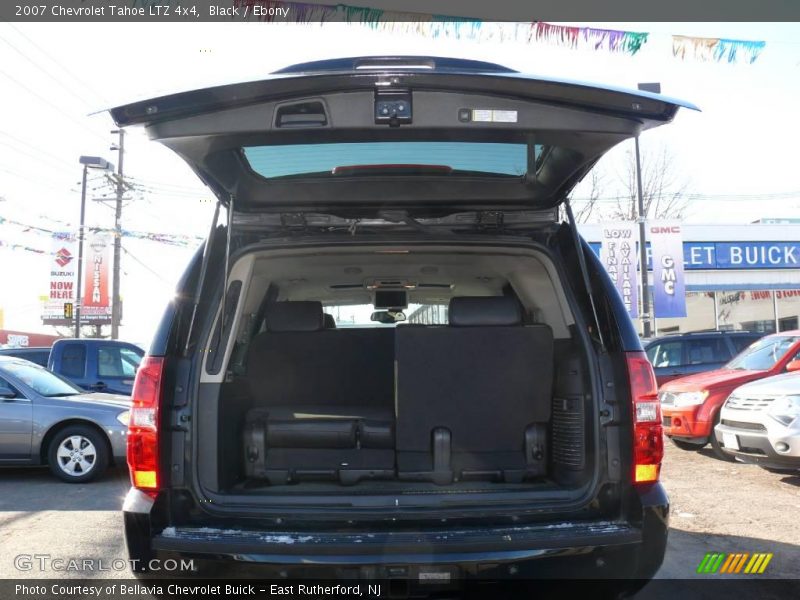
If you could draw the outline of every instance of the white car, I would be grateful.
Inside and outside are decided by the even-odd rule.
[[[800,470],[800,373],[792,372],[748,383],[733,391],[722,407],[720,423],[715,427],[715,434],[724,451],[747,463],[753,463],[773,471],[791,471]]]

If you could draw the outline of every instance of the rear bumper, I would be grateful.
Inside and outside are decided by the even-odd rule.
[[[604,578],[648,579],[653,576],[662,563],[666,546],[669,506],[662,487],[658,484],[637,498],[642,506],[642,521],[635,524],[611,521],[578,521],[495,527],[454,527],[408,531],[341,532],[275,531],[197,527],[168,527],[152,532],[149,510],[154,504],[133,489],[124,505],[126,540],[131,558],[145,562],[150,558],[161,555],[234,561],[261,565],[267,574],[272,567],[291,576],[305,576],[310,569],[352,573],[371,569],[379,575],[389,569],[406,569],[409,574],[426,566],[439,566],[455,572],[461,577],[490,577],[515,575],[532,578]]]

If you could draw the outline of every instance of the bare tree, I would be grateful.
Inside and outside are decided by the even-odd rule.
[[[689,203],[687,192],[690,180],[680,173],[673,155],[665,145],[656,149],[643,151],[641,155],[642,175],[642,196],[645,217],[649,219],[678,219],[683,217]],[[633,150],[628,150],[622,173],[618,173],[618,178],[622,187],[621,193],[617,200],[612,217],[618,220],[635,220],[638,215],[638,191],[635,156]]]
[[[588,195],[577,198],[569,199],[576,204],[577,208],[575,215],[576,222],[581,223],[589,222],[593,215],[598,216],[601,212],[598,205],[603,194],[603,182],[604,176],[598,172],[597,168],[594,168],[590,171],[586,189]]]

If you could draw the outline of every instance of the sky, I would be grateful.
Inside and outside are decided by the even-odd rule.
[[[702,112],[682,110],[672,124],[644,134],[640,140],[645,157],[665,147],[674,158],[674,170],[695,197],[684,218],[690,223],[748,223],[763,217],[800,217],[800,183],[797,144],[800,134],[800,24],[715,23],[573,23],[569,24],[650,32],[650,40],[636,56],[589,50],[576,50],[540,43],[430,39],[412,33],[381,31],[338,23],[302,25],[254,23],[63,24],[51,23],[0,24],[0,216],[47,229],[68,230],[78,222],[80,205],[80,155],[97,155],[117,164],[117,152],[111,150],[113,122],[102,109],[132,101],[193,88],[257,79],[281,67],[300,62],[345,56],[402,54],[451,56],[496,62],[524,72],[635,88],[638,82],[660,82],[664,94],[694,102]],[[135,129],[126,136],[125,175],[146,191],[131,193],[122,213],[124,229],[202,237],[207,232],[214,206],[210,195],[180,159]],[[121,293],[124,305],[121,338],[146,344],[195,246],[178,247],[152,241],[123,239]],[[41,255],[0,247],[0,301],[6,329],[53,332],[40,323],[40,297],[48,292],[48,260]],[[767,41],[767,48],[753,65],[681,61],[671,57],[671,34]],[[112,204],[93,201],[109,191],[98,172],[90,173],[86,224],[113,227]],[[622,145],[596,167],[603,175],[603,193],[610,198],[620,194],[618,178],[628,146]],[[0,240],[50,251],[49,236],[8,223],[0,225]]]

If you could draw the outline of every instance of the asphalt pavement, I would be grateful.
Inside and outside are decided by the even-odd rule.
[[[112,469],[98,482],[81,485],[60,483],[43,468],[8,468],[0,470],[0,579],[23,578],[56,578],[64,580],[97,577],[108,579],[130,578],[133,574],[123,565],[125,557],[120,507],[129,486],[127,470]],[[657,580],[645,588],[637,597],[646,600],[665,598],[719,598],[718,587],[705,587],[701,580],[722,577],[718,575],[697,576],[697,566],[707,552],[772,552],[774,556],[766,573],[757,577],[756,591],[752,592],[765,599],[786,597],[786,579],[800,577],[800,548],[797,544],[763,539],[756,527],[746,536],[714,532],[713,523],[702,531],[692,531],[673,516],[667,554]],[[96,569],[102,564],[103,571],[39,569],[53,558],[91,560]],[[704,482],[706,486],[714,484],[718,494],[726,493],[719,485],[737,486],[737,478],[722,474],[719,482]],[[697,461],[701,469],[709,458],[700,454],[690,457],[679,455],[681,461]],[[750,511],[757,511],[760,499],[754,497]],[[798,512],[782,517],[795,523]],[[797,483],[789,482],[800,495],[800,477]],[[682,504],[683,499],[672,497],[673,505]],[[714,520],[712,515],[705,515],[707,524]],[[670,487],[668,474],[664,479],[668,491]],[[682,580],[668,583],[662,580]]]

